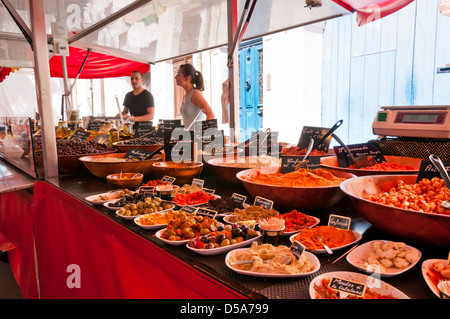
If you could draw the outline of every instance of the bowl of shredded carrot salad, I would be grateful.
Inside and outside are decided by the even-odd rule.
[[[422,160],[423,159],[417,158],[397,156],[384,156],[387,162],[380,163],[367,167],[359,169],[351,166],[347,167],[340,167],[336,156],[329,156],[327,157],[322,157],[320,161],[322,168],[338,170],[351,173],[357,176],[376,175],[388,175],[393,174],[402,175],[407,174],[409,175],[418,174]]]
[[[273,201],[276,208],[283,209],[296,209],[300,210],[315,209],[320,209],[332,206],[341,200],[345,195],[341,190],[339,186],[343,181],[357,176],[350,173],[323,169],[300,169],[293,172],[282,174],[279,167],[261,167],[246,170],[239,172],[236,176],[243,184],[247,191],[254,197],[259,196]]]

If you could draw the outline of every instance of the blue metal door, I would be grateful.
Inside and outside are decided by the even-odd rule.
[[[253,43],[249,45],[242,45],[239,51],[240,79],[240,114],[241,142],[251,137],[252,132],[259,131],[262,127],[263,123],[262,102],[262,91],[260,78],[262,73],[262,44],[260,41],[257,43]]]

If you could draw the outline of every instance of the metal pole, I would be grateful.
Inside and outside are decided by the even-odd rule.
[[[50,72],[48,56],[48,52],[47,37],[45,23],[45,13],[43,0],[29,0],[31,19],[31,23],[34,60],[35,66],[34,66],[36,86],[36,91],[38,108],[41,120],[43,159],[45,180],[50,181],[56,181],[58,177],[58,163],[55,132],[52,108],[51,93]]]
[[[240,132],[239,131],[240,127],[239,114],[239,66],[236,67],[234,61],[238,61],[238,52],[235,50],[230,58],[231,60],[228,66],[229,72],[229,91],[230,113],[230,129],[234,129],[234,132],[229,132],[234,134],[234,141],[238,142],[240,137]],[[228,36],[228,45],[229,49],[232,48],[236,32],[240,32],[237,29],[237,0],[228,0],[227,3]]]

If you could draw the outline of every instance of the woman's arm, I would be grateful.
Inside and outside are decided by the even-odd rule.
[[[191,102],[202,110],[202,111],[206,116],[206,120],[214,119],[215,115],[212,109],[201,93],[197,90],[195,90],[192,95],[191,100]]]

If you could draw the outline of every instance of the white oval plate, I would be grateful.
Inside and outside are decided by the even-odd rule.
[[[301,229],[298,230],[286,232],[283,233],[283,236],[290,236],[297,233],[301,231]],[[314,218],[316,222],[312,225],[304,228],[310,228],[314,227],[320,223],[320,219],[316,217],[312,216],[309,216]]]
[[[316,272],[320,269],[320,262],[317,257],[313,254],[306,251],[304,251],[302,255],[304,254],[309,261],[311,263],[315,266],[313,271],[308,272],[304,273],[292,274],[287,274],[265,273],[259,273],[253,272],[237,269],[231,266],[230,261],[232,254],[242,251],[250,249],[251,248],[241,248],[234,250],[230,251],[226,256],[225,261],[226,266],[230,269],[240,274],[245,275],[260,277],[275,278],[287,278],[302,277],[310,275]]]
[[[224,217],[230,215],[234,214],[232,213],[234,212],[228,212],[220,214],[219,213],[215,216],[218,217]],[[249,204],[245,203],[243,203],[243,205],[244,209],[250,206]],[[207,203],[203,204],[204,205]],[[201,205],[200,207],[202,207]]]
[[[380,241],[387,242],[387,240],[374,240],[363,244],[359,246],[349,253],[346,258],[349,263],[354,267],[359,270],[370,274],[374,272],[367,269],[361,265],[362,261],[366,259],[369,254],[372,250],[372,243]],[[419,254],[420,258],[416,263],[412,264],[406,268],[402,269],[393,268],[388,272],[379,272],[380,277],[392,277],[400,274],[405,272],[413,267],[417,264],[420,259],[422,255],[420,251],[413,247],[406,245],[407,248],[416,250]]]
[[[401,299],[410,299],[408,296],[396,288],[374,277],[354,272],[339,271],[337,272],[331,272],[325,273],[315,277],[311,282],[309,286],[309,293],[311,299],[316,299],[315,293],[314,284],[320,285],[323,278],[330,279],[334,277],[357,282],[364,284],[372,291],[376,292],[383,295],[390,295],[396,298]]]
[[[353,230],[352,230],[354,234],[355,240],[352,242],[342,246],[331,248],[330,246],[331,251],[335,252],[334,251],[342,249],[352,245],[356,243],[360,240],[361,240],[362,236],[361,234]],[[326,249],[318,249],[310,252],[317,254],[325,254],[327,253]],[[295,233],[289,237],[290,242],[293,242],[293,238],[299,233]],[[305,249],[309,251],[311,250],[307,249]]]
[[[129,216],[125,216],[119,213],[119,210],[116,210],[116,215],[121,218],[128,220],[133,220],[139,216],[141,215]]]
[[[224,215],[223,219],[226,223],[230,224],[234,224],[237,222],[232,222],[230,219],[234,216],[236,215],[230,214],[225,216]],[[256,225],[260,224],[258,223],[254,224]],[[280,214],[278,213],[276,216],[277,216]]]
[[[119,199],[122,197],[117,197],[107,200],[95,200],[97,199],[101,196],[105,196],[110,195],[114,196],[114,194],[121,194],[119,193],[123,190],[114,190],[109,192],[92,195],[85,198],[85,200],[91,204],[96,205],[103,205],[104,203],[114,201]]]
[[[227,252],[236,248],[244,247],[248,245],[261,237],[261,233],[259,235],[253,238],[234,244],[227,246],[215,248],[205,249],[201,249],[189,247],[187,242],[186,247],[190,250],[202,255],[216,255]]]
[[[167,224],[163,224],[147,225],[142,224],[139,222],[139,218],[146,215],[152,215],[150,214],[143,214],[145,215],[140,215],[135,217],[134,220],[135,224],[139,226],[144,229],[155,230],[155,229],[159,229],[167,227]],[[158,213],[154,213],[152,214],[156,214]]]
[[[117,200],[108,201],[103,204],[103,206],[107,208],[112,210],[117,211],[121,208],[123,207],[115,207],[109,206],[110,203],[114,203],[120,200],[121,199],[115,199]]]
[[[185,240],[173,241],[165,239],[161,237],[162,233],[168,228],[164,228],[159,230],[155,233],[155,236],[162,241],[168,244],[176,246],[184,245],[190,240]]]
[[[173,200],[172,198],[172,202],[176,204],[176,205],[181,207],[184,206],[199,207],[202,205],[204,205],[208,202],[205,202],[193,205],[189,205],[179,204],[173,201]],[[213,194],[215,200],[216,199],[221,198],[221,196]]]
[[[421,268],[424,279],[427,284],[432,292],[439,298],[440,298],[439,293],[439,291],[436,284],[433,283],[430,279],[427,274],[431,266],[434,262],[442,261],[445,265],[448,264],[448,261],[444,259],[429,259],[424,261],[423,260]]]
[[[133,216],[123,216],[123,215],[119,213],[120,208],[122,208],[123,207],[118,207],[117,209],[114,207],[108,207],[107,204],[109,203],[105,203],[105,207],[107,207],[116,211],[116,215],[117,215],[122,218],[129,220],[133,220],[137,217],[141,216],[141,214]],[[171,205],[171,207],[165,210],[159,211],[157,212],[163,212],[168,211],[172,209],[174,209],[175,205]],[[143,213],[142,215],[144,215]]]

